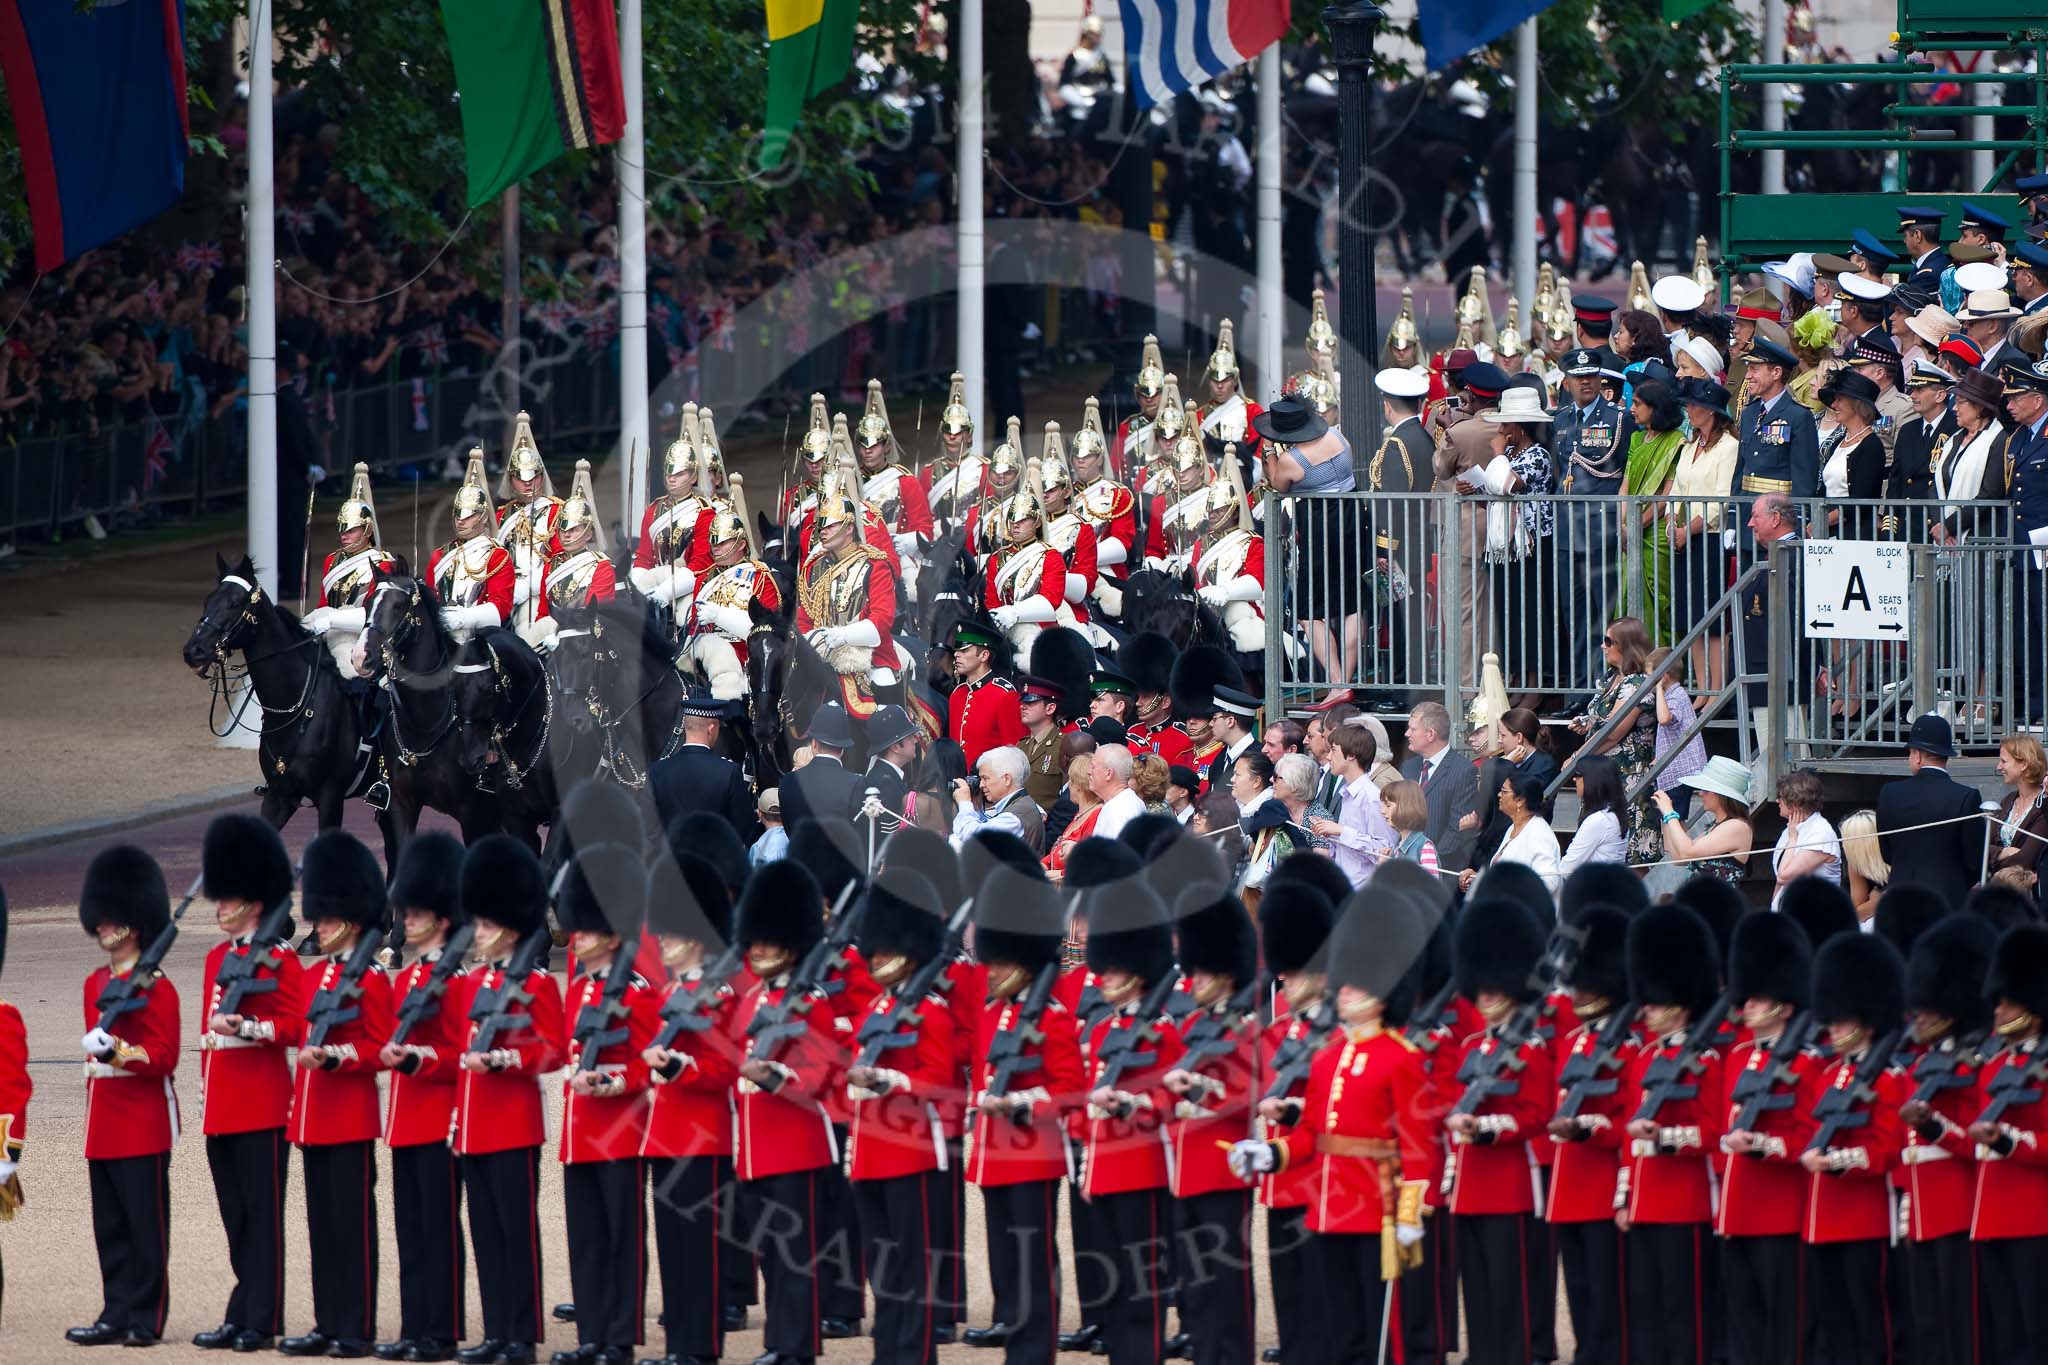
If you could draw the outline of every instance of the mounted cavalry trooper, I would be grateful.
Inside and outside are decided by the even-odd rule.
[[[552,650],[560,639],[586,633],[587,610],[616,596],[615,572],[606,552],[597,510],[589,460],[578,460],[570,494],[556,518],[556,530],[561,549],[543,568],[534,621],[520,628],[521,637],[541,650]],[[556,613],[570,613],[565,624]]]
[[[512,554],[516,578],[514,602],[528,623],[539,614],[533,600],[541,573],[550,555],[560,547],[553,540],[554,526],[563,500],[556,495],[532,433],[529,415],[523,410],[517,415],[513,440],[498,495],[506,500],[497,510],[496,541]]]
[[[1256,465],[1259,455],[1259,438],[1250,423],[1263,411],[1260,405],[1246,398],[1241,391],[1241,373],[1234,346],[1233,327],[1229,318],[1220,320],[1217,344],[1209,360],[1205,375],[1209,403],[1198,411],[1201,432],[1205,436],[1237,445],[1248,460]]]
[[[1138,411],[1120,422],[1106,454],[1111,477],[1124,478],[1127,472],[1142,468],[1152,454],[1155,437],[1149,430],[1164,411],[1179,412],[1178,398],[1169,406],[1165,401],[1167,387],[1174,382],[1164,369],[1160,345],[1156,337],[1148,334],[1143,340],[1140,367],[1134,379],[1133,389]]]
[[[1094,526],[1075,506],[1073,477],[1063,459],[1058,424],[1047,422],[1042,457],[1037,468],[1045,540],[1061,557],[1065,569],[1064,592],[1058,603],[1063,623],[1068,619],[1098,647],[1114,646],[1112,638],[1089,618],[1088,600],[1097,580],[1099,548]]]
[[[988,461],[973,450],[974,415],[967,405],[964,376],[956,371],[951,376],[947,402],[940,416],[941,457],[924,470],[922,480],[928,508],[934,513],[935,523],[950,528],[961,520],[965,509],[979,496]]]
[[[435,550],[429,560],[428,577],[442,605],[442,622],[466,644],[476,630],[505,625],[511,620],[518,577],[513,553],[495,541],[491,533],[492,504],[484,482],[483,449],[476,447],[471,452],[465,480],[453,498],[455,538]]]
[[[1008,543],[989,560],[985,577],[985,603],[993,620],[1006,632],[1017,657],[1029,658],[1031,644],[1046,625],[1067,623],[1062,617],[1067,581],[1066,561],[1041,535],[1044,516],[1037,494],[1028,487],[1004,501],[998,511]]]
[[[897,611],[895,581],[885,554],[859,539],[860,504],[839,489],[837,473],[828,474],[818,493],[817,521],[820,525],[817,543],[804,558],[798,573],[796,627],[840,677],[842,694],[850,712],[865,717],[873,710],[873,686],[895,684],[897,661],[890,635]]]
[[[1225,446],[1225,477],[1213,481],[1202,495],[1201,537],[1195,541],[1189,555],[1197,595],[1208,605],[1220,611],[1234,649],[1254,654],[1267,648],[1263,605],[1264,593],[1264,539],[1251,529],[1249,511],[1238,485],[1235,446]]]
[[[1003,548],[1005,541],[1000,508],[1019,490],[1027,461],[1022,443],[1020,419],[1012,417],[1007,420],[1005,439],[990,453],[980,497],[965,517],[965,549],[979,561],[985,562]]]
[[[907,566],[904,581],[907,589],[914,581],[917,567],[935,534],[935,522],[923,488],[912,471],[902,463],[902,452],[890,426],[880,381],[869,380],[864,415],[855,428],[854,453],[860,471],[863,501],[877,509],[898,558]]]
[[[807,429],[798,444],[794,472],[795,480],[784,492],[778,511],[778,518],[790,547],[786,552],[792,554],[800,532],[817,506],[819,490],[833,454],[833,438],[831,417],[823,393],[811,394]]]
[[[1075,509],[1094,531],[1098,572],[1089,595],[1109,616],[1122,616],[1122,584],[1128,578],[1130,556],[1137,544],[1136,499],[1131,489],[1108,473],[1108,445],[1103,433],[1098,401],[1091,395],[1086,402],[1082,426],[1073,441],[1071,456],[1075,487]]]
[[[839,492],[854,499],[860,516],[861,539],[881,554],[899,583],[904,582],[902,566],[889,530],[875,506],[859,497],[862,482],[845,415],[833,414],[829,431],[826,469],[819,475],[821,488],[826,481]],[[798,509],[792,530],[792,539],[798,564],[807,558],[813,547],[819,494],[813,491]],[[808,462],[810,437],[807,433],[805,458]],[[820,414],[813,412],[814,423]]]
[[[350,490],[337,515],[339,548],[325,556],[322,567],[320,604],[305,615],[303,623],[310,632],[322,636],[345,681],[358,678],[352,660],[355,645],[366,623],[366,610],[373,577],[378,569],[405,572],[403,560],[383,550],[371,493],[367,463],[355,464]]]
[[[1207,518],[1206,496],[1214,475],[1207,464],[1206,450],[1193,418],[1193,404],[1187,405],[1188,430],[1174,442],[1171,454],[1173,481],[1170,489],[1153,496],[1147,531],[1146,566],[1175,574],[1189,567],[1188,550],[1201,533]]]
[[[712,698],[722,701],[738,699],[746,694],[747,641],[752,629],[751,605],[758,601],[767,612],[778,613],[782,605],[776,579],[764,562],[751,556],[748,524],[742,495],[736,487],[733,507],[714,514],[706,533],[711,561],[695,595],[689,656],[707,680]]]
[[[693,594],[696,585],[695,562],[703,548],[706,529],[713,514],[695,404],[685,404],[679,436],[667,448],[662,466],[667,493],[645,508],[629,576],[634,586],[644,595],[662,604]]]
[[[1176,376],[1169,374],[1165,378],[1156,421],[1143,432],[1132,467],[1135,471],[1130,482],[1134,492],[1140,498],[1155,498],[1170,491],[1174,485],[1173,451],[1181,436],[1192,426],[1192,405],[1181,402]]]

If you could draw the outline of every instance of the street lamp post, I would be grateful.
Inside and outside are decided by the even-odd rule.
[[[1342,371],[1350,372],[1342,387],[1341,426],[1351,439],[1354,452],[1371,452],[1378,444],[1379,411],[1371,381],[1377,351],[1376,282],[1374,275],[1375,196],[1369,174],[1370,68],[1376,31],[1386,16],[1380,8],[1363,0],[1326,7],[1322,16],[1331,37],[1333,57],[1339,74],[1339,216],[1340,330],[1344,341]]]

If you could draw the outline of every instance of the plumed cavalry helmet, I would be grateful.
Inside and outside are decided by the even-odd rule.
[[[1007,536],[1013,540],[1038,538],[1042,528],[1043,514],[1037,495],[1029,489],[1022,488],[998,504],[998,520]],[[1032,535],[1028,537],[1021,537],[1016,533],[1019,522],[1028,519],[1035,523]]]
[[[1086,400],[1082,422],[1073,439],[1071,446],[1071,457],[1076,464],[1085,459],[1105,456],[1107,452],[1107,440],[1103,429],[1098,398],[1091,395]]]
[[[727,481],[725,462],[717,433],[715,415],[709,405],[698,409],[696,447],[700,471],[699,485],[708,496],[714,488],[724,485]]]
[[[1338,400],[1336,385],[1326,376],[1312,369],[1293,375],[1286,384],[1286,392],[1296,397],[1321,415],[1327,414],[1336,407]]]
[[[746,523],[737,513],[728,507],[715,510],[708,527],[709,542],[714,545],[734,538],[745,539],[747,535]]]
[[[1206,377],[1217,381],[1239,377],[1239,366],[1234,344],[1233,326],[1230,319],[1226,318],[1219,322],[1217,343],[1207,364]]]
[[[1189,419],[1187,407],[1180,398],[1177,376],[1169,374],[1165,377],[1155,425],[1159,437],[1154,448],[1165,449],[1192,424]]]
[[[513,439],[507,460],[507,470],[510,475],[522,479],[544,478],[547,472],[531,428],[530,415],[523,410],[517,414]]]
[[[1065,448],[1057,421],[1048,421],[1045,426],[1041,458],[1035,467],[1039,489],[1071,486],[1072,476],[1066,464]]]
[[[1414,314],[1413,286],[1404,286],[1400,311],[1390,329],[1389,340],[1394,346],[1405,349],[1416,346],[1419,339],[1419,333]]]
[[[966,401],[966,389],[964,375],[956,371],[950,377],[947,401],[940,415],[940,426],[943,433],[950,435],[971,433],[974,427],[974,416]]]
[[[824,475],[818,491],[818,517],[821,527],[848,522],[859,523],[859,508],[854,498],[845,491],[844,476],[838,469],[829,469]]]
[[[586,459],[579,459],[576,464],[570,495],[562,505],[557,518],[557,532],[561,533],[585,526],[591,529],[593,543],[601,552],[604,547],[603,529],[598,515],[590,462]]]
[[[369,527],[373,544],[382,544],[370,487],[369,468],[366,463],[359,462],[354,465],[349,493],[341,504],[337,516],[337,530],[344,533],[362,527]]]
[[[674,476],[687,473],[695,477],[699,471],[697,444],[697,411],[694,404],[685,403],[678,435],[667,447],[663,461],[664,476]]]
[[[1329,318],[1324,291],[1319,288],[1312,291],[1311,317],[1306,336],[1305,351],[1311,359],[1333,363],[1338,349],[1338,336]]]
[[[480,444],[471,448],[467,461],[464,479],[453,498],[453,512],[457,519],[492,511],[492,503],[486,480],[484,451]]]
[[[800,442],[799,449],[802,461],[810,466],[822,463],[831,454],[832,440],[831,422],[824,394],[815,392],[811,395],[808,427]]]
[[[878,379],[869,379],[867,386],[864,412],[855,430],[855,435],[860,448],[870,448],[885,443],[890,439],[891,429],[881,383]]]
[[[1169,378],[1164,369],[1160,345],[1155,335],[1148,335],[1143,339],[1140,368],[1135,378],[1134,388],[1138,395],[1148,397],[1162,392]]]
[[[998,471],[1021,472],[1028,460],[1022,445],[1020,419],[1013,416],[1007,419],[1004,440],[990,452],[989,465],[991,476]]]
[[[1171,449],[1172,466],[1176,472],[1186,472],[1199,467],[1206,471],[1208,465],[1206,446],[1198,431],[1190,423],[1183,434],[1174,440]]]
[[[1519,326],[1519,300],[1511,296],[1508,301],[1505,319],[1497,335],[1495,349],[1498,356],[1513,356],[1523,354],[1526,348]]]

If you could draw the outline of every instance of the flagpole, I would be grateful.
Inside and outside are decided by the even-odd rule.
[[[1762,63],[1777,66],[1785,61],[1785,0],[1764,0],[1761,37]],[[1766,82],[1762,87],[1762,128],[1767,133],[1783,132],[1785,126],[1784,85]],[[1784,150],[1764,150],[1760,156],[1761,192],[1766,195],[1781,195],[1785,194]]]
[[[508,452],[516,423],[516,413],[522,405],[521,360],[521,304],[520,187],[515,183],[501,191],[501,332],[503,347],[500,358],[501,372],[506,385],[506,419],[503,437]]]
[[[621,66],[626,120],[616,157],[620,189],[618,246],[620,254],[621,429],[619,446],[622,506],[621,526],[631,531],[646,500],[646,458],[649,447],[644,169],[644,115],[642,73],[642,0],[623,0],[620,9]]]
[[[982,0],[959,0],[959,134],[956,172],[957,196],[957,367],[965,379],[966,404],[977,434],[989,432],[986,402],[984,286],[985,280],[983,194],[984,102]],[[995,442],[992,438],[983,438],[979,447],[986,452]]]
[[[1533,15],[1518,26],[1516,46],[1516,83],[1513,178],[1516,221],[1512,245],[1513,295],[1520,300],[1524,338],[1534,336],[1537,322],[1532,313],[1537,274],[1538,172],[1537,157],[1538,135],[1537,99],[1538,19]]]
[[[1276,40],[1259,55],[1257,71],[1258,102],[1257,107],[1258,131],[1256,175],[1257,252],[1257,331],[1258,401],[1268,407],[1280,396],[1284,380],[1283,337],[1284,299],[1281,241],[1281,168],[1282,146],[1280,45]]]
[[[248,308],[248,544],[259,581],[275,600],[279,584],[279,567],[275,312],[274,184],[272,98],[272,36],[270,0],[249,0],[250,56],[247,143],[248,177],[245,223],[245,290]]]

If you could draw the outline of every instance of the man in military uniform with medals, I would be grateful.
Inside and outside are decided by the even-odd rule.
[[[560,548],[553,535],[562,500],[556,494],[533,435],[529,415],[523,410],[517,415],[513,440],[498,495],[505,500],[497,510],[496,542],[512,554],[515,576],[514,603],[526,623],[536,618],[539,610],[533,600],[542,571],[551,554]]]
[[[560,551],[550,559],[541,577],[536,619],[520,634],[539,649],[551,650],[560,639],[586,630],[590,609],[616,595],[613,565],[605,555],[588,460],[579,460],[570,497],[565,500],[556,520]],[[571,614],[566,624],[556,615],[559,610]]]
[[[1627,412],[1599,392],[1603,358],[1599,351],[1582,346],[1566,354],[1561,366],[1569,404],[1560,403],[1554,415],[1553,438],[1556,463],[1563,476],[1560,490],[1573,495],[1612,495],[1619,492],[1626,469],[1626,454],[1631,425]],[[1572,590],[1559,594],[1559,633],[1567,645],[1570,673],[1567,682],[1576,692],[1593,685],[1597,641],[1608,620],[1618,541],[1613,509],[1604,502],[1574,501],[1564,504],[1563,524],[1568,535],[1572,567]]]
[[[383,549],[370,489],[368,464],[355,464],[349,493],[337,513],[339,547],[323,559],[319,604],[302,618],[306,629],[322,637],[345,682],[358,679],[351,659],[365,623],[372,578],[379,569],[404,573],[404,561]]]
[[[1006,632],[1014,650],[1027,658],[1033,641],[1044,627],[1060,621],[1067,580],[1065,559],[1040,535],[1044,517],[1035,493],[1027,488],[1004,501],[999,512],[1007,543],[987,563],[985,583],[985,605],[994,621]]]
[[[1739,420],[1739,450],[1735,484],[1737,498],[1745,501],[1765,493],[1781,493],[1792,499],[1794,520],[1803,520],[1802,500],[1814,497],[1821,485],[1818,438],[1812,413],[1787,395],[1785,385],[1799,363],[1792,354],[1760,334],[1753,338],[1747,358],[1749,397]]]
[[[734,490],[734,507],[714,513],[705,533],[712,559],[694,598],[688,656],[706,678],[712,698],[730,702],[746,695],[747,642],[753,629],[752,605],[758,601],[767,613],[780,613],[782,604],[775,576],[764,562],[753,557],[742,492]]]
[[[443,622],[460,642],[467,642],[475,631],[509,624],[516,595],[517,573],[513,554],[495,541],[490,532],[491,505],[483,481],[483,455],[480,446],[472,449],[465,481],[454,496],[454,538],[431,554],[427,575],[440,602]]]
[[[850,713],[864,718],[874,710],[873,687],[896,682],[894,649],[889,637],[897,609],[895,581],[885,556],[859,538],[861,509],[853,498],[840,491],[835,477],[828,477],[819,489],[817,514],[821,534],[798,570],[796,627],[839,676],[842,696]]]
[[[1064,768],[1061,760],[1062,732],[1057,711],[1064,695],[1051,680],[1033,675],[1026,675],[1019,680],[1018,702],[1020,722],[1027,733],[1015,743],[1024,754],[1029,768],[1026,789],[1031,799],[1043,810],[1049,810],[1057,799],[1064,782]]]

